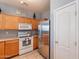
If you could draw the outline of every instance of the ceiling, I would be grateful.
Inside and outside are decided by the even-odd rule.
[[[0,4],[7,5],[13,7],[19,8],[25,10],[29,10],[34,11],[37,12],[35,11],[40,12],[45,11],[51,9],[49,8],[50,6],[50,0],[6,0],[8,1],[4,0],[0,0]],[[21,1],[23,1],[27,4],[21,4]]]

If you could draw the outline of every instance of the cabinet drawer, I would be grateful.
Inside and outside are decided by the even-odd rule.
[[[19,42],[19,39],[16,39],[12,40],[4,41],[7,43],[14,43]]]

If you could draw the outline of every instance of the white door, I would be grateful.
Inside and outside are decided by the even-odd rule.
[[[76,9],[76,5],[74,4],[72,5],[70,5],[61,9],[56,11],[55,16],[55,59],[76,59],[76,44],[75,46],[76,38],[76,17],[75,13]]]

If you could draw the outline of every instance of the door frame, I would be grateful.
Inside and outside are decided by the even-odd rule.
[[[79,42],[78,38],[78,34],[79,30],[78,32],[78,27],[79,23],[78,25],[79,20],[78,22],[79,17],[78,19],[79,13],[78,15],[79,11],[78,12],[79,8],[79,6],[78,8],[79,2],[78,4],[79,0],[75,0],[77,1],[74,1],[65,5],[60,7],[56,9],[55,8],[53,12],[54,16],[54,58],[55,59],[55,48],[56,44],[55,43],[56,43],[55,36],[56,35],[55,32],[56,27],[55,29],[55,23],[56,23],[55,19],[56,15],[55,17],[56,11],[57,11],[67,7],[74,4],[76,5],[76,29],[77,27],[76,32],[76,46],[77,44],[76,51],[76,59],[78,59],[79,57],[78,56],[78,52],[79,46],[78,48],[79,44],[78,42]]]

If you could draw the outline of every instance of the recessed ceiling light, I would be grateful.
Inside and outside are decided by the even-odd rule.
[[[25,1],[20,1],[21,4],[25,3],[23,2]]]
[[[28,6],[27,2],[26,2],[22,0],[20,1],[21,5],[23,5]]]

